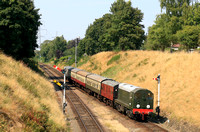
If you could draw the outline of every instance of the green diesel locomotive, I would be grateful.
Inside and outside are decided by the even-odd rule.
[[[118,97],[119,98],[115,99],[115,106],[118,111],[125,113],[131,118],[136,117],[134,118],[138,118],[144,120],[153,112],[153,93],[150,91],[146,89],[141,88],[139,87],[124,83],[120,83],[119,86],[118,93]]]

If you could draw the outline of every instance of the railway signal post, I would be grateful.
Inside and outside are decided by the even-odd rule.
[[[158,83],[158,104],[156,108],[156,112],[158,113],[158,117],[159,119],[160,109],[160,74],[158,74],[157,78],[153,78],[154,81],[155,79]]]
[[[61,85],[61,87],[63,90],[63,113],[65,113],[65,108],[67,105],[65,98],[65,92],[67,91],[65,91],[66,77],[65,70],[61,70],[61,69],[54,65],[53,67],[58,70],[62,72],[64,75],[64,83],[65,84]]]
[[[64,78],[63,91],[63,113],[65,113],[65,108],[67,105],[66,101],[65,100],[65,89],[66,79],[65,75],[66,76],[64,69],[62,72],[64,73]]]

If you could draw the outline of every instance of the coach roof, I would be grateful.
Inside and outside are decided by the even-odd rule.
[[[80,70],[82,71],[78,71],[77,74],[84,76],[86,76],[90,74],[93,74],[91,73],[86,71]]]
[[[106,80],[101,83],[104,84],[105,84],[113,87],[120,84],[118,83],[120,82],[117,82],[113,80]]]
[[[106,80],[109,79],[95,74],[90,74],[92,75],[88,75],[87,78],[90,78],[99,82],[103,82],[101,81]]]
[[[71,70],[73,71],[71,72],[75,72],[75,73],[81,70],[82,69],[75,68]]]

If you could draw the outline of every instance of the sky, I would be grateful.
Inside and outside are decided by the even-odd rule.
[[[62,34],[67,41],[77,38],[77,37],[84,38],[86,30],[90,24],[92,24],[95,20],[96,19],[101,18],[104,14],[109,13],[110,13],[110,10],[111,4],[115,2],[117,0],[34,0],[35,7],[36,9],[40,9],[38,14],[41,14],[41,21],[43,25],[40,26],[40,31],[38,34],[38,44],[39,44],[46,40],[52,40],[57,36],[61,36]],[[160,4],[159,0],[131,0],[132,4],[132,7],[140,9],[144,15],[144,17],[142,23],[145,27],[145,31],[147,34],[148,28],[149,26],[153,25],[157,15],[161,13]]]

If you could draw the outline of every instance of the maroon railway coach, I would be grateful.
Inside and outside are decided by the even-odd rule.
[[[114,106],[113,105],[114,100],[117,98],[118,93],[118,89],[119,83],[113,80],[106,80],[102,82],[101,87],[101,96],[103,97],[103,101],[108,105]]]

